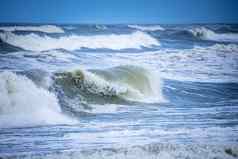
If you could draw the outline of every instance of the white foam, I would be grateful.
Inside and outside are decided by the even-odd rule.
[[[162,27],[158,25],[143,26],[137,25],[128,25],[128,27],[136,29],[143,31],[163,31],[166,30]]]
[[[238,34],[232,33],[216,33],[213,31],[204,27],[199,27],[201,28],[196,28],[189,30],[193,35],[202,39],[207,40],[217,41],[224,42],[238,42]]]
[[[8,26],[0,27],[0,30],[12,32],[15,31],[36,31],[48,33],[64,33],[64,30],[57,26],[51,25],[44,25],[40,26]]]
[[[55,49],[77,50],[83,48],[92,48],[90,49],[106,48],[115,50],[126,49],[130,48],[139,49],[142,47],[151,47],[154,45],[161,45],[156,39],[145,33],[138,31],[130,34],[122,34],[118,35],[114,34],[106,35],[81,36],[75,35],[66,36],[58,38],[54,38],[49,36],[40,36],[36,34],[32,33],[27,35],[18,35],[10,32],[0,33],[0,38],[1,40],[14,46],[22,48],[26,50],[37,51],[43,51]]]
[[[62,114],[60,107],[58,103],[58,100],[54,94],[42,88],[37,87],[31,80],[24,76],[17,75],[11,72],[2,72],[0,75],[0,127],[5,127],[28,126],[36,125],[59,124],[70,124],[75,123],[75,121],[66,116]]]
[[[163,49],[155,51],[141,53],[135,53],[117,54],[113,53],[111,56],[103,57],[104,58],[99,60],[109,64],[111,68],[116,65],[136,64],[140,63],[140,65],[148,66],[156,69],[160,71],[159,75],[162,78],[166,78],[184,81],[184,80],[188,81],[211,82],[238,82],[237,74],[238,76],[237,67],[238,55],[237,57],[238,49],[238,44],[217,44],[209,46],[196,46],[190,49]]]

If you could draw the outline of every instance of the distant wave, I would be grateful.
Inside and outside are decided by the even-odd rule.
[[[133,101],[150,102],[162,102],[164,101],[161,90],[161,82],[158,74],[142,67],[129,65],[120,66],[107,69],[103,70],[77,70],[70,72],[64,72],[57,75],[58,82],[66,89],[69,87],[75,87],[79,89],[78,93],[85,97],[83,98],[89,98],[94,95],[102,97],[113,98],[115,97]],[[67,92],[66,90],[63,92]]]
[[[136,29],[143,31],[163,31],[166,30],[162,27],[158,25],[151,25],[147,26],[133,25],[128,25],[128,27]]]
[[[108,28],[104,25],[95,25],[96,29],[101,30],[106,30]]]
[[[0,27],[0,30],[12,32],[15,31],[36,31],[48,33],[64,33],[64,30],[59,27],[52,25],[44,25],[40,26],[8,26]]]
[[[70,124],[76,122],[61,113],[61,109],[58,103],[58,100],[54,94],[50,92],[43,88],[36,86],[31,80],[24,76],[15,74],[11,72],[6,71],[1,73],[0,74],[0,127],[4,127],[6,126],[10,127],[21,126],[43,125],[54,124]]]
[[[196,37],[200,38],[204,40],[208,40],[222,42],[238,42],[238,34],[232,33],[216,33],[213,31],[204,27],[200,27],[198,28],[190,29],[189,31]]]
[[[49,36],[40,36],[33,33],[25,35],[19,35],[9,32],[0,33],[0,38],[2,41],[14,46],[27,50],[36,51],[43,51],[55,49],[78,50],[82,48],[87,48],[96,49],[103,48],[115,50],[127,49],[131,48],[135,49],[139,49],[143,47],[151,47],[154,45],[160,45],[159,41],[154,38],[148,34],[139,31],[128,34],[124,34],[116,35],[118,34],[103,35],[81,36],[76,35],[64,36],[58,38],[54,38]]]

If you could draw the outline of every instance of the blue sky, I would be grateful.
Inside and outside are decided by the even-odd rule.
[[[1,0],[0,5],[0,22],[44,23],[213,23],[217,22],[224,23],[238,23],[238,0]]]

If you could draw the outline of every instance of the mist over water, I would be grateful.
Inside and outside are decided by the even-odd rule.
[[[25,158],[181,158],[236,158],[238,154],[238,26],[236,25],[219,24],[207,25],[51,25],[0,25],[0,157]]]

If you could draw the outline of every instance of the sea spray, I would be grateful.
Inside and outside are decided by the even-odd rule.
[[[31,80],[24,76],[18,75],[12,72],[5,71],[5,72],[0,73],[0,127],[4,127],[19,126],[40,125],[55,124],[71,124],[75,122],[74,120],[62,114],[61,109],[58,103],[58,100],[54,94],[46,90],[35,85]]]

